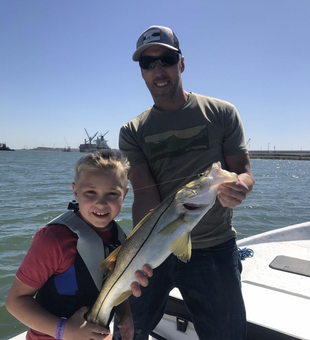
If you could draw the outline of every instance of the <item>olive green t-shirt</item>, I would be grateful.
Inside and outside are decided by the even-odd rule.
[[[206,170],[213,163],[219,161],[226,170],[225,156],[248,154],[246,146],[241,119],[235,107],[230,103],[217,99],[196,94],[190,93],[186,104],[181,110],[170,112],[165,112],[152,107],[130,121],[121,128],[119,144],[120,148],[128,159],[132,168],[143,163],[147,163],[157,183],[162,200],[174,193],[181,187],[190,181],[196,175]],[[231,238],[236,237],[236,233],[231,224],[232,210],[224,207],[216,200],[215,204],[191,232],[193,248],[203,248],[217,245]]]

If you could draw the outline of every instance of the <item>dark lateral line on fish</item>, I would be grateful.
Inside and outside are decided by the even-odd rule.
[[[161,185],[169,183],[176,181],[179,181],[180,180],[189,178],[194,177],[201,175],[201,173],[196,173],[198,174],[195,174],[188,176],[175,179],[169,181],[161,182],[156,184],[143,187],[135,189],[132,190],[135,191],[136,191],[149,188],[152,187]]]
[[[127,269],[138,254],[141,249],[144,245],[152,233],[154,229],[158,223],[162,216],[170,206],[174,200],[175,199],[175,195],[173,195],[173,199],[171,200],[167,206],[159,216],[157,219],[157,220],[153,227],[150,231],[147,237],[143,243],[141,245],[136,253],[132,258],[123,271],[119,277],[117,281],[115,281],[108,292],[106,296],[107,297],[110,292],[113,288],[114,286],[122,276]],[[103,304],[105,300],[104,298],[101,304],[100,303],[100,308],[98,308],[98,311],[96,316],[96,320],[98,319],[99,313]],[[152,210],[155,211],[155,210],[156,209]]]

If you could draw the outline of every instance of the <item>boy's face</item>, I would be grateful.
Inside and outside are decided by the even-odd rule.
[[[96,170],[92,171],[84,170],[79,174],[77,183],[72,183],[73,191],[76,199],[79,203],[79,209],[83,219],[92,225],[97,228],[104,228],[120,213],[121,209],[122,203],[128,191],[129,187],[124,187],[124,182],[121,178],[118,170]]]

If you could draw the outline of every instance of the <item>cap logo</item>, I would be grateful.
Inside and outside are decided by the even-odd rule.
[[[158,29],[151,29],[144,34],[143,39],[143,45],[153,42],[158,41],[160,41],[160,30]]]

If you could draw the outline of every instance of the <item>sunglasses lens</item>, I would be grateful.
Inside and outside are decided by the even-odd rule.
[[[153,57],[147,56],[140,58],[139,63],[140,67],[143,69],[153,69],[155,66],[157,61],[164,67],[169,67],[175,65],[181,58],[181,54],[177,52],[170,52],[172,53],[167,53],[159,57]]]
[[[172,55],[164,55],[160,58],[160,62],[162,66],[172,66],[176,64],[179,60],[178,54],[174,54]]]
[[[145,57],[140,58],[139,63],[140,67],[143,69],[149,69],[153,68],[152,64],[156,65],[155,64],[157,59],[155,58],[145,56]]]

